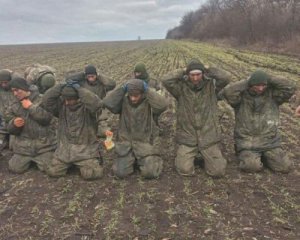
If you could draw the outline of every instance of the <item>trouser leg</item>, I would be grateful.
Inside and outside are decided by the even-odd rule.
[[[240,169],[246,172],[258,172],[262,170],[263,169],[263,165],[261,161],[261,153],[253,151],[248,150],[244,150],[240,152],[239,151],[238,158],[240,162],[240,166],[239,164]]]
[[[279,172],[288,173],[290,170],[292,166],[292,162],[289,158],[284,152],[281,148],[277,148],[267,151],[263,152],[263,156],[265,159],[268,167],[274,171]]]
[[[72,165],[70,164],[62,162],[60,159],[54,157],[50,162],[46,171],[49,176],[54,177],[58,177],[66,175],[68,168]]]
[[[220,149],[218,144],[214,144],[216,145],[210,146],[210,147],[200,151],[200,152],[203,157],[204,163],[204,167],[207,174],[214,177],[220,177],[224,175],[227,164],[227,162],[222,153]]]
[[[18,154],[14,154],[11,159],[10,159],[8,163],[9,167],[9,170],[15,173],[22,173],[29,169],[31,161],[32,161],[32,157]]]
[[[117,176],[119,178],[123,178],[133,173],[134,171],[135,156],[134,155],[131,149],[126,155],[122,156],[119,155],[115,160],[113,166],[113,171],[116,177]]]
[[[177,154],[175,160],[175,165],[177,172],[181,175],[189,176],[193,175],[195,171],[194,160],[198,153],[198,148],[197,146],[193,147],[191,147],[184,145],[179,145],[178,147]]]
[[[77,162],[74,164],[80,168],[81,175],[84,179],[89,180],[91,180],[101,178],[103,177],[103,166],[99,164],[99,160],[96,158],[91,158],[93,159],[88,159]]]
[[[159,156],[146,156],[138,161],[138,164],[141,171],[141,175],[145,178],[150,179],[159,177],[162,171],[163,167],[163,161],[161,157]]]
[[[38,155],[34,157],[33,158],[32,160],[36,163],[38,168],[42,171],[46,171],[48,168],[51,161],[52,161],[54,152],[52,151],[48,152],[46,152]]]

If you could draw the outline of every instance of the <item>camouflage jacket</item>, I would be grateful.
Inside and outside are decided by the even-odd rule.
[[[199,87],[195,87],[190,81],[183,70],[178,70],[169,74],[163,78],[162,82],[165,87],[177,101],[177,107],[176,112],[177,116],[176,135],[177,143],[189,146],[197,146],[201,150],[219,142],[221,139],[219,121],[218,117],[217,96],[218,91],[219,91],[228,84],[229,79],[225,78],[217,79],[212,79],[205,76]]]
[[[46,74],[49,73],[53,74],[55,76],[56,69],[55,71],[55,69],[51,67],[46,65],[42,65],[37,63],[38,64],[34,64],[31,66],[26,68],[25,73],[24,71],[24,76],[26,80],[29,84],[38,85],[38,82],[41,77]]]
[[[159,81],[157,79],[153,78],[147,78],[146,80],[142,79],[141,80],[145,81],[148,85],[149,87],[153,88],[157,91],[159,91],[161,89],[160,86]],[[135,78],[134,74],[132,77]],[[139,79],[138,76],[137,78]]]
[[[114,89],[116,85],[116,82],[108,77],[102,74],[98,74],[97,77],[96,84],[94,85],[90,85],[87,81],[84,72],[81,72],[73,74],[67,78],[73,78],[78,81],[81,86],[89,90],[94,93],[101,99],[102,99],[108,94],[106,93]]]
[[[148,86],[155,89],[157,91],[159,91],[161,89],[160,86],[159,81],[157,79],[151,78],[148,80]]]
[[[159,130],[154,120],[156,118],[167,109],[168,101],[162,96],[157,93],[152,89],[150,89],[144,94],[144,98],[138,106],[131,105],[127,95],[121,86],[103,99],[103,103],[105,107],[115,114],[120,114],[116,148],[116,151],[121,155],[128,153],[132,149],[137,156],[144,156],[156,154],[159,155]]]
[[[29,156],[35,156],[42,153],[55,150],[56,146],[55,121],[52,114],[43,109],[41,105],[41,96],[36,92],[31,92],[29,99],[33,102],[32,106],[28,109],[24,109],[21,104],[17,99],[7,108],[6,116],[9,121],[7,127],[8,132],[13,135],[15,135],[15,138],[13,146],[13,152],[19,154]],[[16,117],[22,117],[25,121],[25,125],[22,127],[16,127],[13,122]]]
[[[235,126],[234,135],[237,151],[246,150],[251,150],[262,151],[278,147],[280,146],[280,135],[278,127],[279,125],[279,106],[288,101],[295,91],[295,84],[292,82],[282,78],[276,77],[272,77],[266,90],[263,95],[256,95],[249,91],[248,80],[243,80],[232,84],[226,87],[222,93],[221,93],[230,105],[234,108],[235,114]]]
[[[54,116],[58,117],[58,146],[54,155],[59,159],[65,162],[72,162],[99,157],[98,146],[96,135],[97,128],[96,113],[102,105],[102,103],[98,96],[86,89],[81,87],[77,90],[79,95],[80,101],[75,107],[71,109],[65,105],[63,100],[61,97],[61,92],[64,86],[63,84],[59,84],[47,91],[43,97],[43,104],[45,109],[54,114]]]
[[[102,74],[98,74],[97,77],[96,84],[94,85],[89,84],[87,80],[84,72],[80,72],[72,75],[77,80],[78,80],[80,85],[85,88],[96,94],[100,99],[102,99],[106,96],[108,92],[114,89],[116,85],[116,82],[112,79]],[[103,109],[99,109],[97,113],[97,118],[99,126],[101,127],[102,116],[100,115],[103,113]],[[108,118],[104,115],[104,119]],[[105,115],[108,113],[104,111]]]
[[[6,117],[5,114],[7,111],[8,106],[16,100],[16,99],[11,90],[5,90],[0,87],[0,114],[1,114],[3,119],[6,121]]]

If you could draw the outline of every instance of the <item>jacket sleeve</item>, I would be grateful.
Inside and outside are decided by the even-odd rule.
[[[81,87],[77,89],[78,93],[81,103],[83,103],[87,109],[91,111],[92,113],[96,113],[97,111],[103,107],[102,100],[95,94],[89,90],[85,88]]]
[[[117,88],[106,96],[103,100],[103,105],[113,113],[116,114],[120,114],[122,110],[122,106],[124,95],[125,97],[125,92],[123,88],[121,87],[119,87]]]
[[[159,91],[160,90],[159,81],[156,79],[151,78],[149,81],[149,87],[151,87],[155,89],[157,91]]]
[[[24,127],[17,127],[14,125],[14,121],[16,117],[15,110],[20,107],[20,103],[18,101],[14,101],[13,103],[9,105],[5,112],[6,120],[7,125],[6,125],[8,133],[12,134],[13,135],[18,135],[22,132],[23,128]]]
[[[182,70],[177,70],[174,72],[172,72],[168,74],[163,77],[162,82],[163,85],[167,90],[174,98],[178,99],[181,93],[181,88],[180,83],[183,79],[184,75],[184,71]]]
[[[53,115],[49,112],[45,110],[45,109],[41,107],[41,104],[34,104],[28,109],[30,117],[41,125],[44,126],[45,126],[49,125],[52,119]]]
[[[23,129],[23,127],[16,127],[14,124],[14,122],[15,118],[14,118],[10,120],[7,125],[7,130],[9,134],[16,135],[20,135]]]
[[[154,114],[158,115],[165,111],[167,109],[168,105],[168,100],[164,97],[157,93],[152,89],[148,89],[148,90],[146,93],[146,98],[148,101],[152,109]]]
[[[100,80],[101,82],[104,86],[106,91],[110,91],[114,89],[116,86],[116,81],[106,76],[101,74],[102,75],[99,75]]]
[[[224,70],[214,67],[209,67],[211,68],[207,69],[207,77],[211,78],[216,80],[216,93],[220,92],[226,85],[228,85],[231,79],[231,74]]]
[[[296,90],[296,83],[290,80],[284,78],[278,77],[271,77],[269,81],[269,84],[272,89],[273,97],[278,104],[279,105],[280,105],[286,102],[292,97]]]
[[[42,105],[45,110],[51,113],[55,116],[58,117],[60,108],[61,108],[62,104],[63,104],[61,99],[60,99],[62,88],[63,90],[64,84],[58,84],[46,91],[42,98]]]
[[[248,84],[248,80],[243,80],[241,81],[240,81],[230,84],[224,88],[224,89],[219,92],[218,96],[220,99],[224,99],[234,108],[241,103],[242,94],[247,88]]]

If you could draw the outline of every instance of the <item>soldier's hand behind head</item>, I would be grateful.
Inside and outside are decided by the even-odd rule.
[[[76,89],[80,88],[80,85],[78,80],[74,80],[70,79],[71,80],[67,80],[66,85],[67,86],[72,87]]]
[[[23,118],[17,117],[16,117],[13,122],[16,127],[23,127],[25,123],[25,120]]]

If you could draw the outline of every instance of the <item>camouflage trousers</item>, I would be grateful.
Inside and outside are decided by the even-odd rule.
[[[117,158],[115,160],[113,166],[113,171],[116,177],[123,178],[133,173],[135,164],[136,164],[139,169],[143,178],[149,179],[158,178],[162,172],[163,166],[163,161],[161,157],[153,152],[151,155],[151,145],[144,144],[144,148],[140,146],[139,150],[134,151],[131,147],[128,146],[120,148],[116,147]]]
[[[30,165],[32,162],[36,163],[38,168],[42,171],[46,171],[50,162],[53,157],[54,152],[50,151],[52,152],[46,152],[33,157],[31,156],[27,156],[18,154],[14,154],[8,163],[9,165],[9,170],[15,173],[22,173],[29,169]]]
[[[204,168],[207,174],[214,177],[220,177],[224,175],[227,164],[226,160],[223,156],[217,143],[215,145],[208,147],[210,148],[204,149],[199,151],[198,146],[192,147],[184,145],[178,145],[177,155],[175,159],[175,165],[177,172],[181,175],[188,176],[192,176],[195,172],[195,166],[194,162],[199,153],[204,162]]]
[[[53,158],[51,161],[47,170],[47,174],[52,177],[58,177],[66,175],[68,169],[73,165],[79,167],[81,175],[84,179],[88,180],[97,179],[103,177],[103,167],[99,164],[99,160],[96,158],[89,159],[68,163],[64,162],[57,158]]]
[[[258,152],[256,151],[244,150],[238,153],[238,158],[240,162],[239,166],[241,170],[248,172],[258,172],[262,170],[263,168],[263,164],[262,160],[264,161],[265,165],[273,171],[286,173],[290,171],[292,164],[291,160],[288,157],[283,151],[281,148],[276,148],[266,151]]]
[[[97,116],[98,121],[98,125],[97,136],[101,138],[105,138],[106,136],[105,132],[108,130],[110,131],[111,129],[110,125],[112,117],[108,110],[107,109],[103,109],[100,116]]]

